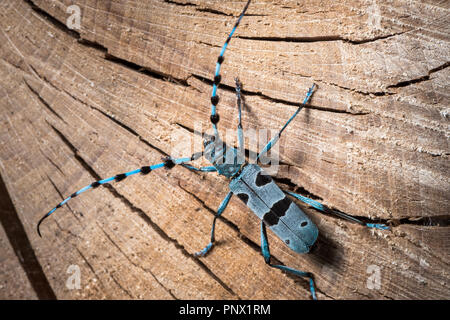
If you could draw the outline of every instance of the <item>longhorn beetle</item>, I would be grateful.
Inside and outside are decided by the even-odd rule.
[[[152,171],[161,168],[171,169],[176,165],[180,165],[190,170],[200,172],[215,172],[232,180],[229,185],[230,190],[220,205],[214,217],[212,224],[210,241],[205,248],[194,255],[203,256],[207,254],[215,242],[214,236],[216,220],[225,210],[233,194],[245,203],[260,219],[261,247],[264,260],[270,267],[277,268],[308,279],[312,298],[317,300],[312,273],[298,270],[282,265],[272,264],[266,232],[266,225],[287,245],[297,253],[308,253],[318,237],[318,230],[316,226],[308,217],[286,194],[296,198],[322,212],[332,214],[368,227],[384,230],[389,228],[383,224],[367,223],[341,212],[327,208],[318,202],[298,194],[288,191],[282,191],[268,174],[258,165],[248,163],[243,156],[244,144],[243,129],[241,121],[241,83],[236,78],[236,91],[238,111],[238,124],[237,128],[239,149],[225,145],[220,138],[217,126],[220,118],[216,111],[216,107],[219,101],[217,90],[221,81],[220,69],[224,59],[224,54],[231,39],[252,0],[249,0],[246,4],[224,44],[217,59],[211,98],[211,112],[210,119],[213,130],[213,135],[206,135],[203,144],[205,150],[193,154],[189,157],[176,159],[169,157],[164,158],[162,163],[151,165],[94,182],[70,195],[40,219],[37,225],[37,233],[41,236],[39,227],[43,221],[64,204],[86,191],[114,181],[119,182],[132,175],[138,174],[147,175]],[[281,129],[267,144],[257,156],[257,160],[271,149],[278,141],[283,131],[302,109],[312,96],[315,87],[314,83],[307,93],[302,103]],[[203,156],[213,165],[198,168],[186,163],[199,159]]]

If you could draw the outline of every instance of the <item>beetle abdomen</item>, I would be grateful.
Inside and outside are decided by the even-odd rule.
[[[296,204],[286,196],[286,195],[276,184],[271,177],[267,174],[256,164],[249,164],[243,168],[241,174],[230,182],[230,190],[239,198],[282,240],[293,250],[300,253],[307,253],[316,240],[318,235],[318,230],[316,226]]]

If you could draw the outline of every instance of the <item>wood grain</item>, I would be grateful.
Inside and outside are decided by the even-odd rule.
[[[160,170],[84,194],[56,212],[42,227],[44,239],[35,234],[36,223],[42,215],[68,195],[95,180],[157,162],[176,151],[190,156],[189,143],[199,138],[192,132],[209,128],[211,82],[218,53],[245,1],[81,1],[81,30],[71,30],[66,26],[68,1],[3,1],[0,5],[0,122],[0,173],[32,249],[57,299],[310,299],[307,282],[266,266],[260,253],[258,219],[239,201],[233,198],[216,228],[217,246],[203,259],[193,255],[207,244],[213,214],[228,191],[227,180],[214,174],[198,174],[181,167]],[[242,81],[246,105],[243,114],[244,129],[279,129],[293,113],[312,82],[319,86],[311,102],[284,132],[279,144],[280,166],[275,178],[282,187],[315,196],[324,204],[356,217],[389,223],[391,231],[376,231],[320,213],[299,204],[318,226],[320,233],[317,247],[309,255],[297,255],[270,233],[272,255],[285,265],[314,273],[319,299],[449,299],[449,189],[449,5],[438,1],[302,1],[260,1],[253,1],[226,53],[222,71],[219,129],[235,138],[237,119],[234,85],[236,75]],[[2,289],[4,298],[42,298],[28,278],[21,276],[24,288],[16,293],[14,282],[7,281],[14,270],[23,275],[23,266],[4,257],[15,256],[2,234]],[[71,290],[66,287],[69,265],[80,266],[81,289]],[[380,287],[369,285],[373,265],[380,271]],[[245,140],[250,145],[256,141],[250,137]]]

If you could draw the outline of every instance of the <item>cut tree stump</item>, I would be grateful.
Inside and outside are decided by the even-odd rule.
[[[43,239],[35,233],[38,220],[64,198],[92,181],[160,162],[165,155],[191,155],[190,144],[210,127],[210,97],[215,65],[221,47],[246,1],[97,1],[3,0],[0,4],[0,172],[2,179],[1,279],[0,298],[121,299],[311,299],[307,281],[268,267],[261,256],[258,218],[235,197],[216,225],[217,244],[207,256],[199,258],[193,255],[207,244],[214,213],[228,191],[228,180],[214,173],[196,173],[179,166],[133,177],[86,193],[65,205],[42,224]],[[297,255],[269,231],[272,256],[287,266],[314,273],[319,299],[450,299],[450,228],[449,223],[450,179],[449,144],[450,10],[448,1],[274,1],[254,0],[227,49],[222,69],[219,131],[236,136],[237,114],[234,77],[240,77],[246,106],[243,111],[244,130],[279,129],[294,112],[312,83],[319,85],[311,101],[284,132],[279,144],[280,170],[273,176],[281,187],[317,198],[324,204],[358,218],[390,224],[390,231],[373,230],[317,211],[298,203],[317,225],[320,233],[316,247],[310,254]],[[74,2],[80,10],[80,29],[72,29],[77,9],[67,10]]]

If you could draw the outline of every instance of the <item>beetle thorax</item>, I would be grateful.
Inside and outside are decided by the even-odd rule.
[[[205,140],[204,145],[204,155],[207,160],[216,168],[218,173],[227,177],[231,177],[235,175],[240,169],[245,160],[244,154],[237,149],[233,147],[229,147],[219,138]]]

